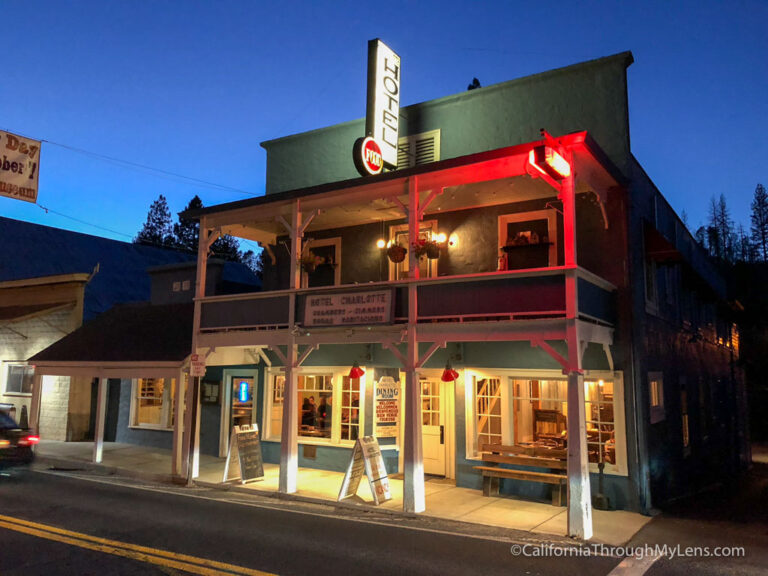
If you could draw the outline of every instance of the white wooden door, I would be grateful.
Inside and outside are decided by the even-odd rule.
[[[423,453],[424,471],[427,474],[446,476],[445,414],[446,408],[444,385],[439,379],[421,379],[422,420]]]

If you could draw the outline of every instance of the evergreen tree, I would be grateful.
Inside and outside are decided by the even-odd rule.
[[[739,224],[737,229],[735,245],[736,251],[735,260],[738,262],[751,263],[754,259],[754,247],[747,232],[743,224]]]
[[[710,254],[716,258],[730,262],[733,261],[735,252],[734,247],[735,241],[734,226],[726,201],[725,197],[722,193],[718,199],[711,197],[709,212],[709,218],[708,235]]]
[[[180,216],[178,223],[173,225],[173,234],[176,246],[181,249],[197,253],[199,237],[199,221],[192,219],[185,219]],[[191,201],[187,205],[184,210],[194,210],[203,208],[203,204],[199,196],[195,195]]]
[[[152,204],[147,215],[147,219],[142,228],[134,240],[135,243],[169,247],[173,247],[175,243],[172,233],[171,218],[171,214],[165,197],[161,194]]]
[[[768,262],[768,195],[765,188],[762,184],[758,184],[755,190],[753,200],[751,204],[751,239],[755,247],[756,259],[763,262]]]
[[[241,262],[242,257],[239,248],[239,243],[237,239],[227,234],[225,234],[216,240],[211,247],[211,253],[216,257],[225,260],[235,262]]]

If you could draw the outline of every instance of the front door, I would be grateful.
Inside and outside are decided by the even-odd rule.
[[[254,378],[233,376],[231,379],[231,426],[251,425],[254,421],[254,405],[253,401],[254,393]]]
[[[447,386],[438,379],[421,379],[422,425],[423,460],[425,473],[435,475],[446,476],[445,414],[446,404],[445,399]]]

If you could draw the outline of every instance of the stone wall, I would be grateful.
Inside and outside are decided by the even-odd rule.
[[[69,396],[70,378],[61,376],[44,376],[42,380],[42,391],[40,421],[40,435],[42,439],[63,441],[67,440],[67,431]]]

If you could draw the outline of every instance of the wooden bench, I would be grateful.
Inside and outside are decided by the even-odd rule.
[[[499,495],[499,479],[504,478],[510,478],[518,480],[544,483],[552,485],[552,504],[556,506],[563,506],[566,502],[567,470],[567,449],[563,449],[528,446],[506,446],[498,444],[485,444],[481,446],[482,452],[481,456],[484,461],[494,463],[490,466],[475,466],[474,468],[481,471],[483,476],[483,496]],[[520,467],[537,468],[549,470],[549,472],[543,472],[528,470],[501,468],[498,464],[506,464]]]

